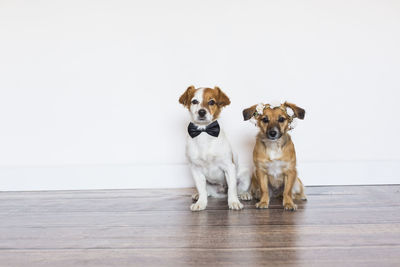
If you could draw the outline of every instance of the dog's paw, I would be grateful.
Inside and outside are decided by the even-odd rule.
[[[239,193],[239,197],[241,200],[248,201],[252,200],[253,197],[252,196],[249,192],[245,192],[240,194]]]
[[[269,202],[261,201],[255,204],[256,208],[263,209],[268,209],[269,205]]]
[[[202,201],[197,201],[197,202],[191,205],[190,207],[191,211],[200,211],[205,209],[207,205],[207,203]]]
[[[192,200],[195,201],[197,201],[199,198],[199,194],[198,193],[194,193],[192,196]]]
[[[229,209],[236,210],[241,210],[243,208],[243,204],[239,202],[241,201],[237,200],[234,200],[236,201],[228,201],[228,203]]]
[[[284,203],[284,210],[289,211],[295,211],[297,209],[297,205],[293,203]]]

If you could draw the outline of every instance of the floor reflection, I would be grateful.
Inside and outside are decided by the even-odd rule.
[[[190,248],[184,255],[184,262],[190,262],[199,260],[199,253],[206,253],[207,257],[211,257],[220,264],[226,262],[235,262],[250,265],[268,264],[269,261],[279,262],[281,260],[286,262],[296,263],[301,257],[296,249],[301,241],[297,227],[302,225],[307,203],[301,202],[297,202],[299,210],[295,212],[284,211],[282,205],[282,200],[276,199],[271,200],[271,204],[269,209],[261,210],[254,208],[255,201],[245,202],[245,209],[241,211],[232,211],[227,209],[226,199],[210,199],[208,209],[204,211],[190,214],[188,221],[192,226],[190,230],[191,234],[186,235],[183,247]]]

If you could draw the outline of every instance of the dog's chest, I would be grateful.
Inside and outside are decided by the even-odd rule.
[[[287,161],[280,160],[282,156],[282,151],[280,147],[276,145],[270,145],[267,150],[266,153],[269,159],[265,164],[265,168],[267,173],[269,176],[269,180],[270,184],[274,187],[280,187],[284,182],[283,172],[287,169],[288,165]]]
[[[197,137],[189,140],[187,146],[187,155],[190,161],[196,164],[203,165],[214,162],[219,156],[220,152],[217,148],[219,147],[218,143],[218,139],[209,135],[204,132]]]
[[[282,152],[281,148],[277,145],[271,145],[271,146],[267,148],[266,152],[268,156],[271,161],[279,159],[282,157]]]
[[[285,170],[288,166],[288,163],[285,161],[278,160],[274,160],[266,163],[266,170],[269,177],[268,177],[269,182],[272,187],[277,188],[282,186],[284,182],[284,176],[283,174]]]
[[[266,163],[266,169],[268,174],[276,178],[281,175],[288,165],[286,161],[277,160],[273,160]]]
[[[225,183],[225,175],[221,166],[223,166],[229,159],[229,157],[232,162],[232,154],[226,145],[225,140],[217,139],[223,137],[221,136],[217,138],[202,133],[197,137],[188,141],[187,148],[187,156],[190,162],[200,168],[201,168],[202,172],[206,177],[207,181],[214,184],[221,184]]]

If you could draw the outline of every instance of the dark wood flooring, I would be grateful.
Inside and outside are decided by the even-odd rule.
[[[353,186],[307,187],[308,202],[299,202],[299,209],[295,212],[283,212],[280,201],[273,201],[269,210],[255,210],[254,201],[245,202],[245,209],[241,211],[228,211],[225,199],[210,199],[207,211],[193,212],[189,210],[193,190],[185,189],[163,190],[108,190],[29,192],[0,192],[0,266],[185,266],[189,265],[228,266],[258,266],[262,265],[279,266],[283,265],[306,266],[400,266],[400,185],[387,186]]]

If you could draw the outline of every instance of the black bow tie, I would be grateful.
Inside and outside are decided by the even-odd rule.
[[[199,129],[195,124],[191,123],[188,126],[188,131],[189,135],[193,138],[199,135],[203,132],[205,132],[210,135],[216,137],[218,137],[220,132],[220,127],[217,121],[214,121],[214,122],[210,124],[203,129]]]

